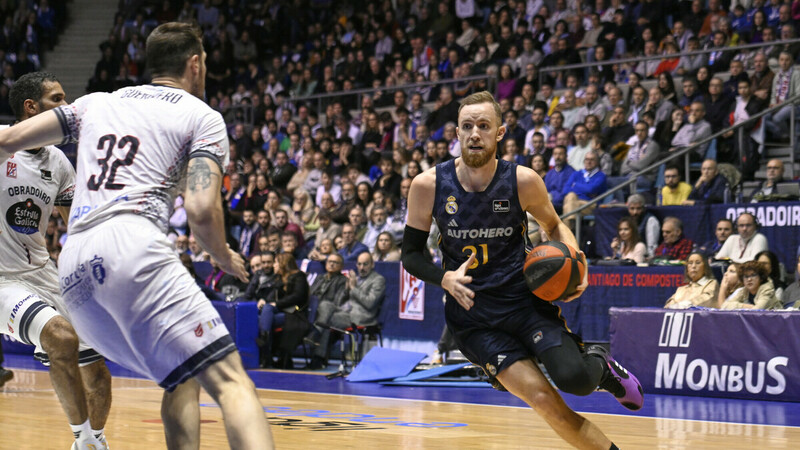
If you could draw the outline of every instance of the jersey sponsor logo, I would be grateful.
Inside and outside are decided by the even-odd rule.
[[[448,227],[455,228],[459,227],[458,226],[457,221],[456,223],[455,219],[451,219],[450,223],[449,221],[448,223]]]
[[[659,347],[677,348],[682,347],[689,347],[691,341],[694,313],[666,313],[663,318],[661,330],[658,343]]]
[[[510,211],[510,201],[506,199],[501,199],[503,200],[493,200],[493,211],[496,213],[505,213]]]
[[[485,239],[510,237],[513,233],[513,227],[508,227],[504,228],[500,227],[498,228],[465,229],[460,230],[448,229],[447,232],[447,236],[459,239],[466,239],[487,238]]]
[[[543,335],[542,331],[538,331],[534,334],[532,339],[534,344],[536,344],[542,340],[543,339]]]
[[[35,297],[35,295],[31,294],[26,297],[17,303],[13,308],[10,315],[9,320],[9,324],[12,324],[15,322],[15,319],[18,312],[23,305],[30,299]],[[10,325],[9,326],[10,329]]]
[[[445,209],[448,214],[455,214],[458,210],[458,204],[456,203],[456,199],[454,196],[450,196],[447,198],[447,202],[445,205]]]
[[[17,178],[17,167],[16,163],[9,161],[7,163],[7,171],[6,176],[10,178]]]
[[[41,179],[47,181],[52,181],[52,172],[48,170],[40,169],[41,175]]]
[[[39,231],[39,226],[42,215],[41,209],[29,198],[24,201],[13,204],[8,210],[6,215],[6,219],[10,227],[14,230],[20,233],[30,235]]]
[[[44,202],[44,203],[49,205],[51,201],[51,198],[46,192],[39,188],[34,186],[10,186],[7,191],[9,196],[32,196],[38,198]]]
[[[204,333],[203,326],[201,322],[194,330],[194,333],[196,337],[202,337]]]

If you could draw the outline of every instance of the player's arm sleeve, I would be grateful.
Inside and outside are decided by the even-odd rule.
[[[192,141],[189,158],[205,157],[215,162],[221,173],[225,173],[225,169],[229,161],[229,144],[225,124],[220,114],[215,111],[209,111],[199,118],[198,128]]]
[[[84,112],[91,99],[89,95],[80,98],[71,104],[58,107],[53,109],[61,128],[61,132],[63,139],[60,144],[64,144],[77,142],[80,137],[82,118]]]
[[[405,270],[412,275],[426,282],[440,286],[445,273],[444,269],[435,265],[430,258],[426,248],[426,244],[429,232],[420,230],[406,225],[403,237],[402,246],[402,263]]]

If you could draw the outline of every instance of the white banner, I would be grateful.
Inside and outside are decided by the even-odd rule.
[[[425,285],[423,281],[413,276],[404,270],[400,264],[400,279],[401,281],[399,303],[399,319],[405,319],[416,320],[420,321],[424,320],[424,311]]]

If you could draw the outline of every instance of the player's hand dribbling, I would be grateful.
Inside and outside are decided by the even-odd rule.
[[[580,285],[576,286],[576,292],[563,300],[565,302],[569,302],[581,296],[585,290],[588,286],[588,267],[585,255],[581,250],[579,256],[587,270],[585,270],[583,279]]]
[[[228,249],[229,256],[228,260],[224,264],[221,260],[219,263],[223,271],[234,276],[242,282],[248,282],[249,280],[248,272],[245,268],[244,260],[242,256],[230,249]]]
[[[472,253],[468,259],[456,271],[446,271],[441,283],[442,287],[452,295],[464,309],[469,310],[474,304],[473,299],[475,293],[464,285],[472,282],[472,277],[466,274],[466,272],[476,259],[475,253]]]

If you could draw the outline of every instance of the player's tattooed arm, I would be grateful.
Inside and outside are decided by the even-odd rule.
[[[212,172],[206,158],[193,158],[190,162],[187,175],[186,187],[193,192],[203,191],[212,186],[212,177],[220,175]]]

